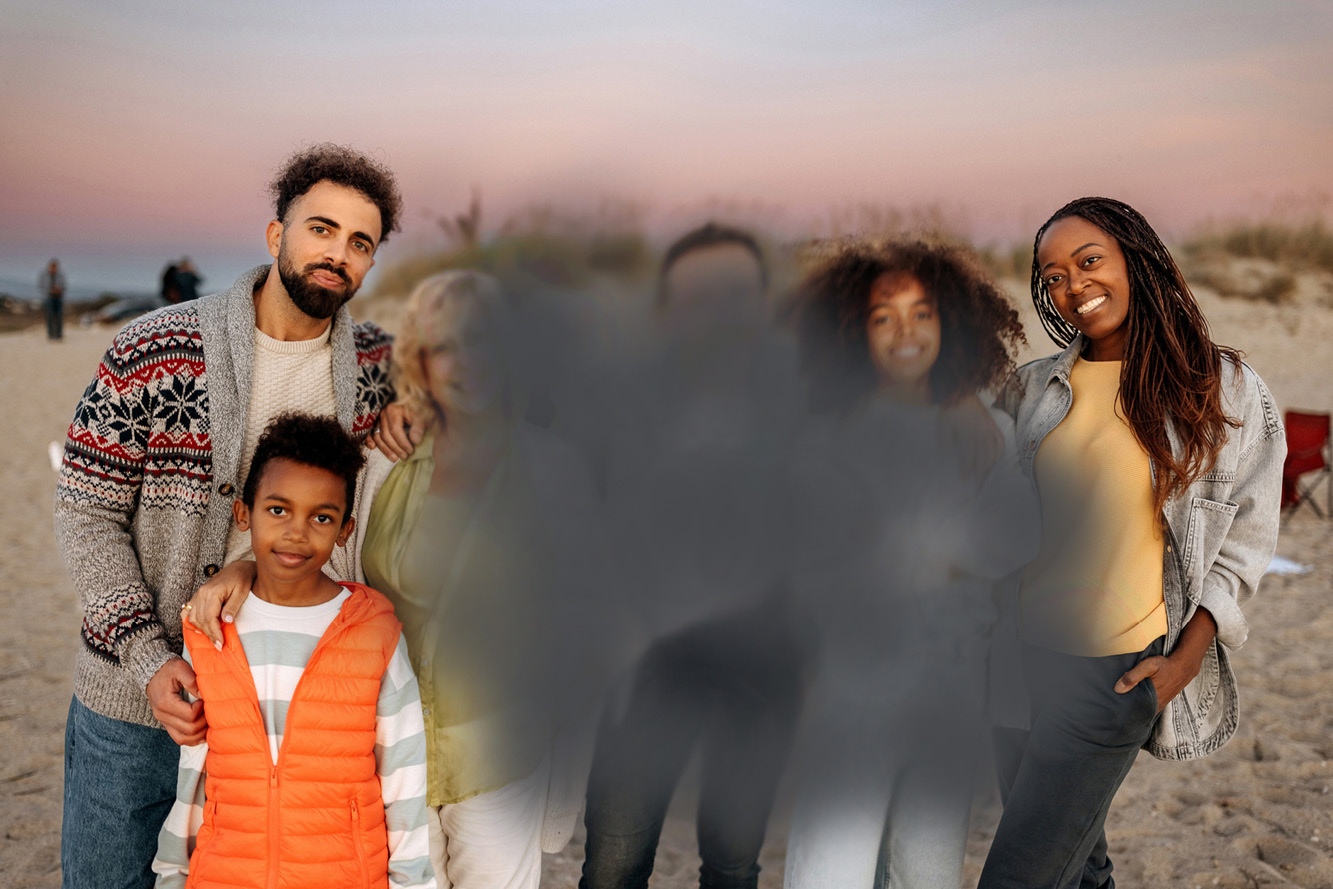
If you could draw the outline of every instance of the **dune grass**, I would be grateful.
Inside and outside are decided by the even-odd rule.
[[[368,299],[403,297],[425,276],[451,268],[470,268],[493,274],[519,293],[550,289],[581,289],[598,280],[638,289],[651,284],[661,246],[648,234],[644,206],[626,201],[607,201],[588,212],[550,204],[532,204],[489,232],[482,229],[480,196],[476,193],[466,212],[436,220],[446,239],[440,248],[405,257],[382,271]],[[1188,281],[1226,296],[1273,304],[1287,303],[1298,289],[1297,275],[1310,271],[1333,273],[1333,230],[1321,213],[1299,219],[1277,215],[1268,218],[1209,223],[1194,230],[1172,248]],[[887,203],[866,202],[836,207],[778,241],[760,236],[770,263],[775,292],[793,287],[805,261],[818,253],[820,244],[848,236],[916,238],[965,246],[973,250],[981,267],[995,279],[1026,282],[1031,274],[1032,244],[1024,238],[978,245],[969,236],[970,224],[965,210],[939,204],[900,206]],[[717,220],[730,221],[725,213]]]
[[[1321,217],[1301,222],[1289,222],[1276,220],[1234,223],[1223,227],[1205,228],[1184,243],[1184,250],[1191,255],[1218,254],[1242,258],[1263,259],[1298,269],[1313,269],[1333,272],[1333,231]]]

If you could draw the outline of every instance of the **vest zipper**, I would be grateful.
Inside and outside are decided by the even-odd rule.
[[[278,762],[270,765],[268,831],[268,862],[267,889],[277,889],[279,874],[280,831],[279,792],[279,766],[285,760],[286,746],[285,742],[279,749]],[[346,614],[342,610],[320,639],[306,664],[289,703],[287,726],[292,724],[291,717],[304,686],[305,676],[326,648],[331,636],[343,631],[347,622]],[[263,746],[266,750],[269,744],[258,700],[258,693],[256,688],[254,702],[256,714],[259,714],[259,732]],[[362,864],[364,883],[369,887],[369,876],[363,850],[358,840],[357,847],[358,857]],[[251,680],[251,688],[255,688],[249,666],[243,655],[238,655],[237,663],[242,667],[243,674]],[[353,818],[358,818],[354,807]]]
[[[370,885],[370,877],[364,848],[362,842],[359,815],[359,808],[357,802],[353,797],[351,804],[352,838],[361,875],[362,885],[368,889]]]
[[[277,765],[272,765],[270,771],[270,777],[268,827],[268,842],[269,846],[267,886],[271,889],[275,889],[278,882],[278,859],[280,847],[280,820],[278,804],[278,772]]]

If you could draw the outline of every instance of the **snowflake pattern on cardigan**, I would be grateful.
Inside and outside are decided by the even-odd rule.
[[[57,497],[65,501],[127,514],[148,510],[202,519],[208,505],[213,481],[213,455],[206,364],[198,312],[194,304],[153,313],[127,326],[114,339],[77,408],[67,436]],[[141,583],[113,589],[86,606],[81,636],[89,651],[115,664],[117,644],[130,635],[157,622],[151,598]],[[362,323],[352,330],[357,362],[356,405],[352,433],[360,441],[372,430],[380,410],[394,398],[388,370],[392,338],[377,326]]]

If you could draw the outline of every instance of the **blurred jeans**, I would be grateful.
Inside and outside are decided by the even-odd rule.
[[[49,339],[61,339],[63,334],[63,297],[48,296],[44,302],[44,306],[47,329]]]
[[[793,645],[769,607],[684,629],[653,644],[638,665],[623,714],[608,706],[601,725],[589,785],[586,817],[587,837],[581,889],[640,889],[647,886],[669,804],[699,738],[705,740],[697,829],[701,861],[700,886],[709,889],[752,889],[757,885],[759,857],[774,796],[786,759],[799,710],[799,671]]]
[[[180,748],[165,731],[118,720],[97,714],[73,698],[68,712],[66,728],[61,859],[63,889],[152,889],[155,877],[150,867],[157,849],[159,831],[175,799]]]
[[[919,664],[907,663],[929,653],[921,649],[885,662],[899,669],[884,671],[883,693],[868,694],[863,682],[848,683],[840,670],[817,674],[808,695],[804,724],[795,759],[795,798],[788,844],[784,885],[788,889],[834,889],[890,886],[894,889],[933,889],[961,884],[975,775],[985,747],[982,713],[985,660],[975,651],[955,664],[932,659],[928,678],[920,682]]]

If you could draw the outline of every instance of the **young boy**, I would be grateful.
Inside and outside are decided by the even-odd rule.
[[[238,528],[250,531],[258,572],[247,605],[216,647],[184,617],[185,654],[195,671],[208,722],[206,742],[181,748],[177,799],[161,831],[155,865],[158,887],[357,887],[435,889],[429,855],[425,801],[426,777],[424,727],[418,688],[392,606],[379,592],[358,584],[339,584],[321,571],[336,546],[345,545],[353,530],[351,509],[363,453],[334,418],[286,414],[275,419],[260,437],[235,515]]]

